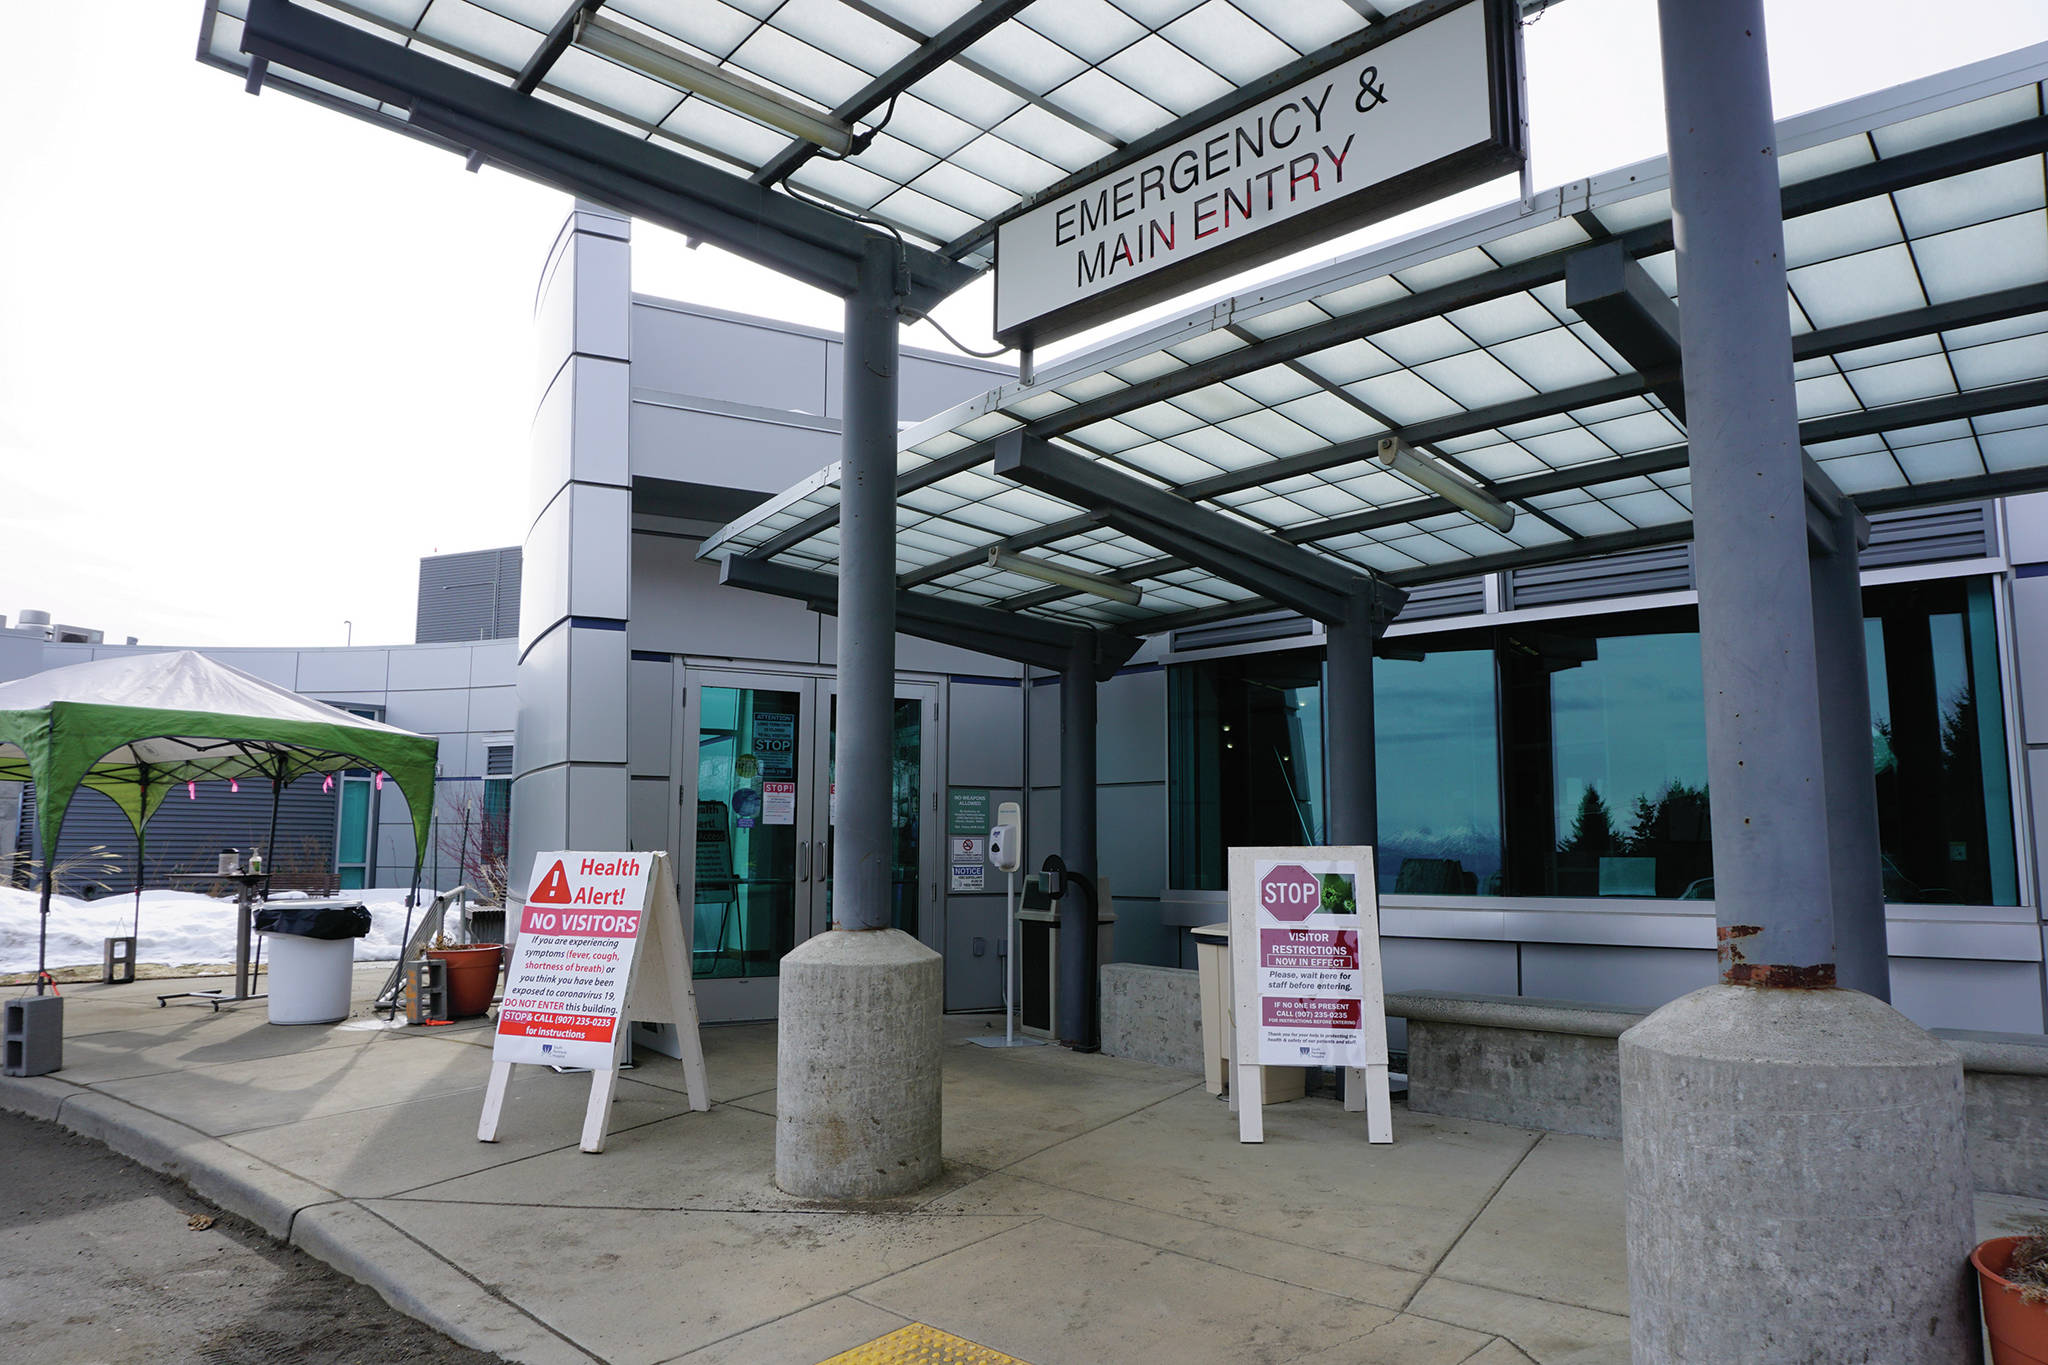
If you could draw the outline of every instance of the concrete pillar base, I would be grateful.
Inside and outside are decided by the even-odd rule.
[[[1979,1336],[1966,1259],[1973,1235],[1972,1195],[1964,1149],[1963,1075],[1957,1053],[1884,1004],[1853,990],[1769,990],[1720,984],[1675,1000],[1622,1035],[1620,1055],[1633,1357],[1641,1365],[1717,1365],[1741,1361],[1880,1361],[1893,1365],[1978,1360]]]
[[[799,1197],[835,1200],[873,1199],[910,1192],[936,1179],[941,1172],[941,1061],[942,957],[899,930],[825,932],[800,945],[780,962],[776,1184]]]

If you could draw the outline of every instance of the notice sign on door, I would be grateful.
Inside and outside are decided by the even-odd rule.
[[[974,835],[953,835],[948,837],[949,859],[949,891],[959,893],[982,892],[986,890],[986,870],[987,834]]]
[[[546,853],[537,858],[505,986],[493,1051],[494,1061],[596,1068],[610,1066],[646,905],[651,855],[624,853]]]

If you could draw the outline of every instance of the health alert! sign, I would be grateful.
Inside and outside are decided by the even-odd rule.
[[[642,854],[545,853],[537,857],[501,1004],[493,1055],[495,1061],[597,1068],[610,1065],[645,913],[651,856]]]
[[[1354,861],[1285,861],[1262,859],[1255,862],[1259,1060],[1264,1065],[1365,1067],[1370,1059],[1365,1027],[1365,992],[1361,966],[1361,942],[1365,925],[1359,906],[1361,867]]]

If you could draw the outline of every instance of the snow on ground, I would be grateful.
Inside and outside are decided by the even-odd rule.
[[[173,890],[145,890],[142,897],[137,957],[139,963],[189,964],[233,962],[235,942],[235,901]],[[49,925],[48,963],[51,968],[101,964],[104,938],[135,933],[136,908],[133,894],[105,896],[91,902],[61,896],[53,897]],[[31,971],[36,968],[39,897],[35,892],[0,886],[0,973]],[[391,961],[398,957],[406,921],[405,888],[375,888],[343,894],[342,898],[363,903],[373,916],[372,931],[354,944],[356,960]],[[306,899],[301,893],[281,893],[272,900]],[[431,903],[431,892],[422,892],[421,908]]]

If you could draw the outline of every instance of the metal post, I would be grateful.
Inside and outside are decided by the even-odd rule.
[[[1723,979],[1735,985],[1832,986],[1836,967],[1813,600],[1809,579],[1804,481],[1793,384],[1778,173],[1761,0],[1659,0],[1693,495],[1718,930]]]
[[[1889,970],[1858,545],[1862,519],[1850,508],[1833,519],[1835,553],[1809,559],[1820,695],[1825,699],[1821,717],[1821,746],[1825,770],[1834,929],[1838,985],[1890,1002]]]
[[[897,436],[898,306],[896,247],[890,239],[875,237],[865,243],[857,292],[847,299],[844,357],[840,564],[838,595],[837,821],[833,863],[835,926],[850,931],[891,927],[892,763],[895,607],[894,516]]]
[[[1099,1046],[1097,923],[1093,890],[1097,872],[1097,688],[1093,638],[1081,635],[1072,643],[1061,677],[1060,855],[1070,875],[1070,885],[1059,909],[1059,1004],[1057,1026],[1062,1043],[1089,1051]]]
[[[1373,667],[1375,643],[1389,621],[1361,596],[1344,621],[1326,623],[1324,718],[1325,779],[1327,784],[1326,815],[1322,843],[1333,845],[1377,845],[1376,752]]]

